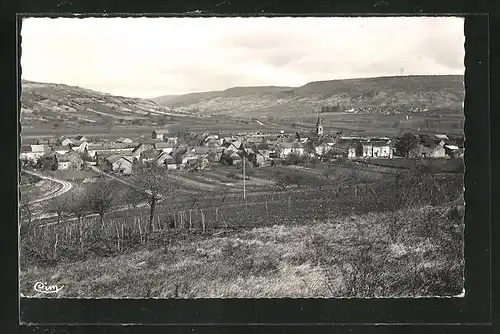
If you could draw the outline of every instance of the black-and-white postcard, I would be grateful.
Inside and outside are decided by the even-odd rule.
[[[226,298],[346,298],[465,297],[464,271],[464,70],[464,19],[459,17],[147,17],[23,18],[21,32],[21,119],[19,223],[20,296],[32,298],[158,298],[167,299]]]

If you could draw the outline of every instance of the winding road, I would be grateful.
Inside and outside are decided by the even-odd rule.
[[[33,204],[49,200],[55,197],[60,196],[71,190],[73,188],[73,184],[70,182],[63,180],[43,175],[43,174],[31,171],[23,170],[23,172],[39,177],[39,178],[49,180],[60,184],[61,186],[60,188],[50,192],[39,198],[35,200],[29,202],[29,204]]]

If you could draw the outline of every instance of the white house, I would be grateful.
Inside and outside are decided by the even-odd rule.
[[[42,145],[28,145],[30,146],[25,146],[21,147],[20,158],[22,159],[26,159],[31,161],[35,161],[46,153],[47,149]]]
[[[443,140],[445,141],[449,140],[449,137],[445,134],[437,134],[436,133],[435,138],[439,140]]]
[[[198,157],[195,153],[190,151],[191,152],[186,152],[182,157],[182,164],[185,165],[187,164],[189,160],[194,160],[198,159]]]
[[[304,155],[304,150],[303,145],[299,142],[286,142],[278,144],[280,158],[284,158],[293,153],[293,154]]]
[[[322,142],[322,143],[318,145],[315,147],[315,151],[316,155],[324,155],[331,151],[332,148],[333,147],[325,142]]]
[[[376,157],[385,158],[392,158],[393,156],[393,150],[387,142],[375,141],[370,141],[362,143],[363,153],[363,157],[378,158]]]
[[[158,150],[160,150],[166,153],[170,153],[173,151],[174,145],[168,142],[159,142],[155,144],[155,148]]]
[[[133,142],[132,139],[124,137],[121,137],[117,139],[116,142],[117,143],[131,143]]]
[[[72,148],[75,152],[82,153],[86,150],[84,149],[88,149],[88,142],[86,141],[82,141],[80,142],[75,142],[73,147]]]

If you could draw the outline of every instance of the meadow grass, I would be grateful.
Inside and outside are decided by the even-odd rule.
[[[58,293],[39,296],[61,298],[75,297],[84,298],[279,298],[382,297],[423,296],[451,296],[461,294],[463,286],[463,207],[449,204],[434,207],[426,206],[393,212],[373,213],[321,221],[312,220],[296,226],[275,225],[270,227],[251,228],[236,230],[186,231],[157,235],[157,242],[142,245],[119,254],[89,256],[82,260],[57,262],[51,265],[44,265],[35,261],[24,263],[21,268],[20,291],[27,296],[37,296],[32,289],[34,282],[45,281],[65,287]]]

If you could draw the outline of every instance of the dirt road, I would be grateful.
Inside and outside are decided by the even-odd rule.
[[[60,196],[71,190],[73,188],[73,184],[67,181],[58,179],[57,178],[49,177],[37,172],[29,171],[25,170],[23,171],[29,174],[34,175],[43,179],[49,180],[60,184],[61,186],[60,188],[53,191],[37,199],[30,202],[29,204],[33,204],[49,200],[58,196]]]

